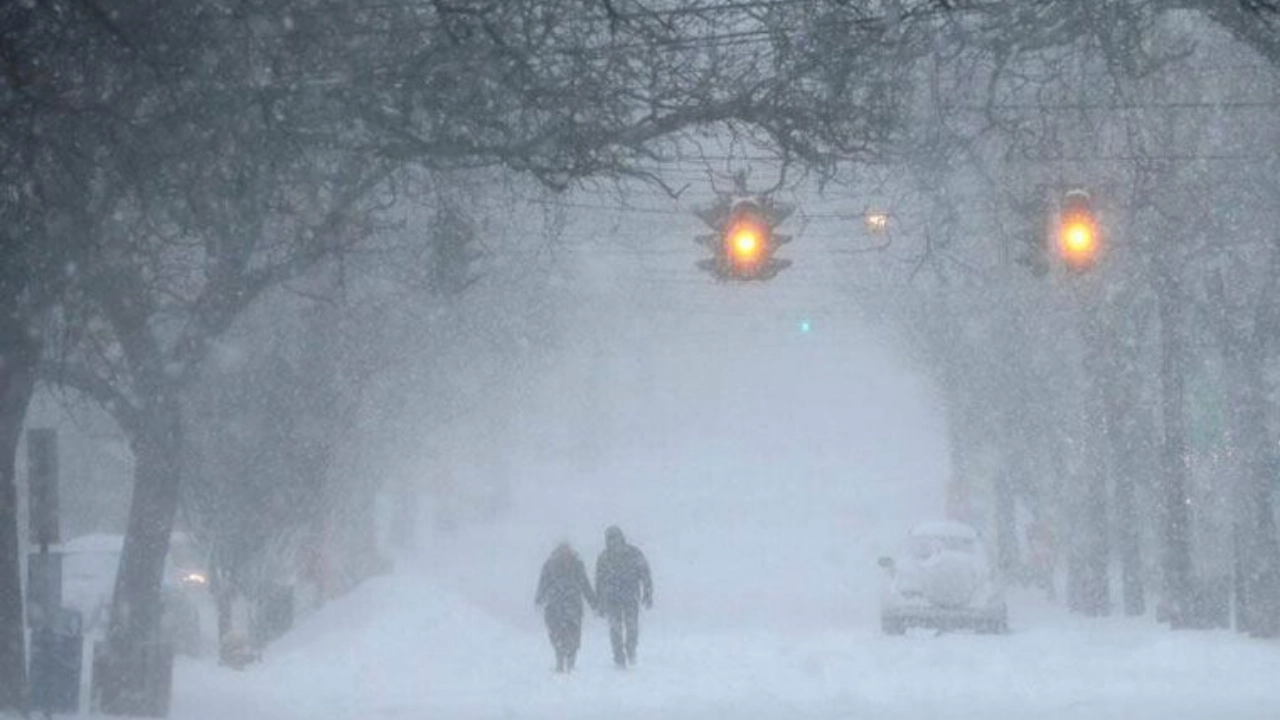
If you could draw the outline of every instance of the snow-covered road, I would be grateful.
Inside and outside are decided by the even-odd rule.
[[[915,634],[902,638],[883,637],[872,628],[801,634],[761,631],[693,635],[668,630],[660,610],[648,618],[639,667],[623,673],[612,669],[601,622],[588,623],[579,671],[570,677],[552,674],[550,653],[540,634],[500,622],[453,595],[411,575],[376,579],[308,620],[270,652],[264,663],[242,673],[217,668],[207,661],[184,662],[177,670],[174,715],[177,720],[440,718],[964,718],[1274,718],[1280,715],[1280,646],[1220,632],[1171,633],[1148,621],[1075,619],[1025,597],[1015,609],[1015,632],[1003,637]]]
[[[559,449],[521,463],[509,507],[500,518],[431,534],[392,576],[375,579],[308,618],[268,651],[263,663],[238,674],[201,660],[181,663],[175,679],[174,720],[453,720],[523,718],[554,720],[888,718],[1080,718],[1280,718],[1280,644],[1248,640],[1229,632],[1171,632],[1149,621],[1077,619],[1031,595],[1010,598],[1012,634],[996,637],[961,634],[884,637],[877,627],[878,556],[893,551],[913,523],[939,517],[950,469],[943,415],[929,391],[872,346],[813,337],[795,351],[712,355],[702,344],[684,354],[663,346],[653,359],[655,383],[636,385],[635,398],[610,385],[621,426],[615,446],[632,449],[588,470],[554,462]],[[638,668],[614,671],[602,622],[588,621],[577,674],[558,677],[533,601],[537,570],[557,541],[570,540],[591,569],[606,525],[619,523],[651,559],[658,606],[644,617]],[[564,408],[542,417],[548,427],[565,425]],[[688,369],[702,366],[732,370],[704,376]],[[724,391],[708,401],[706,384],[712,381]],[[803,367],[805,373],[777,373],[777,367]],[[552,437],[529,445],[556,449]]]

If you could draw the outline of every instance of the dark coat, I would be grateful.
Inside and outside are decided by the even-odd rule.
[[[543,565],[535,600],[537,604],[545,607],[549,623],[554,618],[581,622],[584,600],[594,609],[596,605],[596,598],[587,576],[583,562],[567,545],[557,548]]]
[[[596,591],[601,608],[606,611],[635,607],[642,601],[646,607],[652,604],[652,580],[649,566],[643,553],[636,547],[627,543],[620,532],[611,533],[607,538],[607,546],[598,559],[596,566]]]

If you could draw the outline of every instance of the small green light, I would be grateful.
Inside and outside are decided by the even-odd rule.
[[[799,328],[800,332],[805,333],[809,333],[811,330],[811,325],[810,321],[806,319],[807,320],[802,320],[799,324]]]

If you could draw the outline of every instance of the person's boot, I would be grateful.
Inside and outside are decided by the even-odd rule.
[[[563,653],[557,653],[557,659],[556,668],[555,672],[560,673],[565,672],[565,658]]]

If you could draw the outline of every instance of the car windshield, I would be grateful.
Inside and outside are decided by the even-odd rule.
[[[265,720],[688,718],[1280,718],[1280,131],[1280,0],[0,0],[0,716]]]

